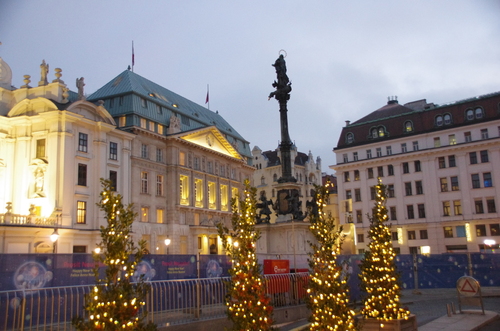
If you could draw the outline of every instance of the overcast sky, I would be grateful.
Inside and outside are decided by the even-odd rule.
[[[500,0],[463,1],[459,0],[381,1],[237,1],[233,0],[189,1],[138,1],[116,0],[56,1],[0,0],[0,55],[11,67],[15,87],[23,85],[23,75],[30,74],[35,85],[39,78],[39,66],[43,59],[50,65],[49,80],[54,79],[54,68],[62,68],[62,78],[74,92],[76,77],[85,77],[85,93],[90,94],[122,72],[131,64],[131,45],[133,39],[135,48],[135,72],[197,103],[204,105],[208,83],[210,87],[210,109],[218,112],[246,139],[263,150],[274,150],[280,141],[279,108],[277,100],[267,100],[276,76],[273,64],[282,49],[286,51],[287,72],[293,87],[288,105],[289,133],[299,150],[323,158],[323,172],[334,173],[328,166],[336,163],[333,151],[346,120],[354,121],[385,105],[389,96],[397,96],[400,104],[422,99],[441,104],[488,93],[500,91]]]

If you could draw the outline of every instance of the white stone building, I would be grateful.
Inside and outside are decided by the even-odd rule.
[[[500,186],[500,152],[500,92],[481,96],[442,105],[437,105],[421,100],[400,105],[397,100],[389,100],[388,104],[353,123],[347,122],[341,133],[335,152],[337,163],[333,168],[337,174],[341,223],[351,223],[355,228],[352,238],[355,242],[359,254],[367,249],[369,222],[368,216],[374,205],[374,186],[379,176],[388,188],[387,206],[392,227],[393,246],[402,254],[415,253],[474,252],[497,250],[500,239],[500,216],[497,209]]]

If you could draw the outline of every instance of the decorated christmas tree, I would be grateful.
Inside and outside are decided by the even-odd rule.
[[[255,229],[256,211],[256,188],[251,188],[248,179],[245,183],[244,199],[239,201],[234,197],[232,201],[232,231],[222,224],[218,224],[218,231],[225,249],[232,260],[232,266],[229,272],[231,279],[227,284],[228,288],[226,299],[227,313],[229,318],[233,323],[233,330],[256,330],[271,330],[272,320],[272,308],[269,304],[270,300],[266,293],[263,277],[256,256],[256,243],[260,236],[260,232]]]
[[[149,290],[149,286],[144,282],[142,276],[138,277],[138,281],[133,284],[132,277],[136,271],[137,264],[142,258],[145,242],[141,241],[138,248],[131,237],[132,224],[137,215],[133,211],[131,203],[125,207],[122,203],[122,196],[113,192],[111,181],[100,179],[103,187],[100,201],[97,205],[104,211],[108,226],[100,228],[102,242],[97,245],[99,253],[94,252],[96,284],[91,293],[87,296],[84,308],[87,314],[86,318],[80,317],[73,318],[73,325],[79,330],[156,330],[156,325],[151,323],[144,326],[145,313],[140,308],[145,304],[144,300]],[[102,263],[106,266],[105,279],[99,279],[99,267]]]
[[[308,290],[308,306],[311,310],[310,323],[310,330],[354,330],[354,311],[348,307],[349,295],[349,289],[347,284],[348,274],[338,260],[344,238],[342,234],[342,228],[336,229],[334,217],[324,211],[329,192],[330,183],[324,186],[317,186],[315,196],[309,209],[310,230],[316,239],[316,243],[309,242],[313,252],[309,254],[310,279]]]
[[[369,246],[360,265],[361,271],[360,277],[361,285],[361,289],[366,295],[363,300],[363,307],[361,312],[364,316],[384,321],[396,319],[407,319],[410,313],[409,311],[401,307],[400,300],[400,289],[399,274],[396,269],[395,260],[396,255],[393,248],[390,229],[386,223],[388,219],[386,204],[386,187],[379,178],[378,183],[375,187],[376,193],[376,202],[372,212],[371,223],[368,236],[370,240]]]

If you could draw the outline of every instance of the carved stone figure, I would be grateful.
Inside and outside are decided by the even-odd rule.
[[[41,75],[40,82],[39,80],[38,86],[43,86],[48,84],[47,75],[49,71],[49,66],[50,65],[46,64],[45,60],[43,60],[41,66],[40,64]]]
[[[267,201],[266,193],[265,191],[261,191],[260,197],[259,200],[262,201],[256,204],[256,208],[259,209],[259,214],[256,216],[257,220],[257,224],[264,223],[269,223],[270,220],[271,210],[268,206],[273,206],[273,203],[271,199]]]
[[[45,196],[43,192],[44,188],[44,171],[41,167],[37,167],[34,174],[35,179],[34,180],[34,190],[35,196],[39,197],[43,197]]]
[[[181,130],[181,125],[180,120],[176,115],[173,115],[170,117],[169,126],[166,133],[171,134],[179,133]]]
[[[82,77],[76,79],[76,86],[78,90],[78,100],[85,100],[84,93],[84,88],[85,84],[84,81],[84,77]]]

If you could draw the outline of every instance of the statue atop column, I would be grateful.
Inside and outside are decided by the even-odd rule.
[[[38,86],[44,86],[48,84],[47,75],[49,71],[49,66],[44,59],[40,65],[41,76]]]

